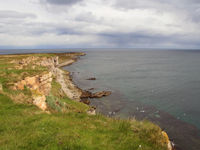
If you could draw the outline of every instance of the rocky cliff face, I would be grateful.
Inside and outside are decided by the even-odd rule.
[[[69,98],[73,100],[80,101],[80,97],[82,93],[80,89],[74,85],[70,78],[69,74],[69,72],[67,76],[66,73],[66,72],[60,69],[55,67],[56,68],[52,68],[51,70],[55,77],[56,77],[56,80],[59,84],[60,82],[61,87],[63,91]]]
[[[23,80],[20,81],[16,83],[15,84],[13,89],[16,90],[24,90],[25,86],[26,87],[31,90],[32,96],[32,100],[33,104],[39,107],[40,109],[45,110],[47,109],[46,98],[50,93],[51,89],[51,84],[53,79],[53,75],[51,71],[55,68],[55,66],[59,64],[58,59],[58,57],[54,57],[50,58],[43,57],[42,60],[38,61],[40,59],[37,57],[29,57],[27,58],[22,60],[17,63],[19,63],[21,67],[18,68],[24,68],[22,67],[26,66],[31,63],[31,64],[35,65],[42,66],[49,68],[51,70],[47,73],[43,73],[42,75],[38,75],[31,77],[27,77]]]
[[[16,69],[22,69],[30,64],[32,65],[32,69],[33,69],[37,66],[42,66],[46,67],[57,66],[59,64],[58,57],[59,56],[49,58],[45,57],[43,57],[31,56],[32,57],[28,57],[20,60],[15,60],[11,61],[11,63],[18,64],[17,66],[16,64]]]
[[[46,97],[44,97],[49,95],[51,90],[52,74],[51,72],[40,75],[39,75],[31,77],[27,77],[23,80],[19,81],[20,82],[15,83],[14,88],[14,90],[24,90],[25,87],[31,90],[33,97],[33,104],[34,104],[40,108],[40,109],[45,110],[47,109],[46,101]]]
[[[37,65],[45,66],[46,67],[50,68],[55,67],[59,64],[59,60],[57,59],[59,59],[57,55],[56,57],[49,58],[45,58],[45,56],[42,61],[37,63]]]
[[[29,88],[32,91],[36,91],[40,93],[40,94],[47,95],[49,94],[51,88],[52,74],[51,72],[47,73],[46,73],[42,75],[39,75],[31,77],[27,77],[23,80],[19,81],[20,82],[15,83],[15,85],[14,89],[17,90],[24,90],[25,87]]]
[[[15,90],[24,90],[25,87],[31,90],[33,99],[33,104],[34,104],[40,108],[40,109],[45,110],[47,109],[46,98],[49,94],[50,94],[53,77],[55,77],[57,82],[61,85],[62,90],[69,98],[73,100],[80,101],[80,98],[82,93],[80,89],[74,85],[70,78],[69,73],[67,73],[59,68],[59,67],[63,65],[67,65],[73,63],[74,61],[75,60],[71,59],[65,62],[61,65],[59,65],[59,60],[58,55],[57,57],[53,57],[49,58],[44,57],[41,61],[37,61],[40,59],[36,57],[30,57],[22,60],[18,62],[21,66],[22,68],[30,63],[35,65],[47,67],[49,71],[48,73],[43,73],[42,75],[38,75],[31,77],[27,77],[24,79],[15,83],[14,87],[12,88]]]

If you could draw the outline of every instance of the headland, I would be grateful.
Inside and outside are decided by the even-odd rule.
[[[81,56],[86,54],[83,53],[64,53],[60,54],[30,54],[8,55],[0,55],[0,112],[1,116],[0,123],[2,125],[0,129],[0,149],[85,149],[127,149],[160,150],[167,150],[172,149],[171,143],[167,134],[158,126],[148,121],[138,121],[134,119],[123,120],[115,118],[110,118],[100,114],[97,114],[94,107],[87,105],[87,98],[100,97],[112,94],[108,91],[104,91],[96,93],[91,93],[87,91],[83,91],[74,84],[71,79],[70,72],[62,70],[61,67],[72,64]]]

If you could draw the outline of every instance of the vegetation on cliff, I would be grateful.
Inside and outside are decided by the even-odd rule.
[[[93,115],[88,114],[91,108],[83,103],[76,101],[70,99],[62,89],[61,84],[57,81],[54,75],[45,76],[48,74],[50,67],[38,63],[58,55],[61,63],[63,63],[67,60],[76,59],[77,53],[72,54],[40,54],[18,55],[4,55],[0,56],[0,150],[15,150],[19,149],[42,150],[58,150],[62,149],[71,150],[92,150],[96,149],[125,150],[166,150],[168,142],[165,136],[163,136],[162,131],[158,126],[147,121],[137,121],[133,119],[123,120],[113,118],[109,118],[99,114]],[[45,104],[47,105],[44,110],[40,109],[40,105],[33,105],[36,100],[40,98],[39,103],[44,99],[40,97],[44,97]],[[44,82],[43,79],[46,81],[46,77],[48,77],[48,82]],[[52,86],[48,86],[50,82]],[[53,78],[50,81],[49,78]]]

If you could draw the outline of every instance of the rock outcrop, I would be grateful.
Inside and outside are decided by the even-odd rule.
[[[61,64],[59,64],[59,58],[58,56],[49,58],[45,57],[39,59],[38,57],[29,57],[18,62],[21,66],[21,67],[26,66],[31,63],[31,64],[39,66],[43,66],[48,68],[49,72],[42,75],[39,75],[31,77],[26,77],[25,79],[15,83],[14,88],[16,90],[24,90],[25,87],[31,90],[33,97],[33,104],[37,105],[40,109],[45,110],[47,109],[46,98],[49,94],[51,90],[51,84],[53,77],[54,76],[56,80],[61,86],[62,91],[71,99],[74,100],[79,101],[81,100],[82,90],[80,89],[75,85],[73,83],[70,76],[70,73],[62,70],[62,69],[58,68],[64,66],[71,64],[75,61],[77,57],[72,58],[71,59],[71,54],[67,54],[70,56],[69,60]]]
[[[111,91],[103,91],[99,92],[93,93],[91,98],[101,98],[102,97],[111,95]]]
[[[96,115],[96,110],[93,108],[89,108],[91,109],[87,111],[87,114],[92,115]]]
[[[24,90],[25,87],[31,90],[33,97],[33,104],[34,104],[40,108],[40,109],[45,110],[47,109],[46,98],[47,94],[48,96],[51,90],[52,74],[51,72],[48,73],[44,74],[39,76],[39,75],[31,77],[27,77],[23,80],[19,81],[20,82],[15,83],[14,88],[16,90]]]
[[[93,93],[89,91],[82,91],[81,99],[82,97],[82,99],[89,98],[100,98],[105,96],[109,96],[111,93],[111,91],[104,91]]]
[[[16,90],[24,90],[25,87],[29,88],[31,91],[35,91],[39,92],[39,93],[47,96],[49,93],[51,89],[52,73],[51,72],[44,74],[39,76],[39,75],[31,77],[27,77],[23,80],[19,81],[20,82],[15,83],[14,88]]]
[[[70,65],[76,61],[73,59],[68,61],[67,61],[63,63],[56,65],[56,67],[59,67],[57,68]]]
[[[71,64],[76,61],[74,59],[70,59],[67,61],[61,64],[59,64],[59,59],[57,55],[56,57],[48,58],[43,58],[43,60],[42,61],[37,63],[37,65],[43,66],[49,68],[50,71],[56,79],[56,80],[61,86],[62,90],[70,99],[80,101],[81,91],[81,90],[74,85],[68,73],[67,75],[66,72],[60,69],[59,67],[65,66]]]
[[[167,144],[168,148],[168,150],[174,150],[171,142],[169,139],[169,138],[166,132],[164,131],[162,131],[162,134],[165,139],[165,143]]]
[[[41,110],[45,111],[47,108],[46,98],[45,95],[40,95],[38,96],[33,96],[33,104],[40,108]]]
[[[90,105],[91,102],[87,99],[83,99],[82,101],[81,99],[81,102],[87,105]]]
[[[63,91],[69,98],[73,100],[80,101],[80,97],[82,93],[80,89],[73,84],[73,82],[72,82],[70,77],[68,73],[68,75],[66,75],[66,72],[58,68],[52,68],[52,72],[55,76],[56,77],[56,81],[60,84]]]
[[[82,91],[81,98],[82,99],[91,98],[92,94],[92,92],[88,91],[84,90],[86,91]]]
[[[18,64],[26,66],[26,65],[30,64],[30,63],[38,60],[39,58],[40,57],[32,56],[30,57],[28,57],[23,59],[18,62]]]
[[[16,64],[15,68],[20,70],[21,69],[22,69],[30,64],[32,64],[32,68],[34,69],[35,67],[35,63],[36,65],[39,59],[40,58],[35,56],[31,56],[20,60],[14,60],[10,62]]]
[[[94,77],[92,77],[87,79],[85,80],[96,80],[96,78]]]
[[[56,57],[46,58],[44,57],[42,61],[37,63],[37,65],[44,66],[49,68],[56,67],[59,63],[59,59],[57,55]]]

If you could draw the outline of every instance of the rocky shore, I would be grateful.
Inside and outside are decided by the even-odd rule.
[[[9,71],[3,72],[0,76],[5,77],[8,73],[12,80],[8,80],[5,78],[6,82],[2,82],[3,86],[0,83],[0,93],[9,97],[15,101],[15,102],[23,104],[27,103],[35,105],[43,111],[49,113],[57,111],[63,112],[67,112],[71,111],[79,113],[83,112],[90,115],[87,116],[95,116],[99,119],[94,107],[90,106],[90,100],[88,99],[95,98],[99,98],[110,95],[112,91],[102,91],[94,93],[87,91],[82,90],[75,85],[72,81],[70,74],[70,72],[62,70],[61,67],[69,65],[73,63],[77,60],[79,56],[86,55],[83,53],[69,53],[65,54],[58,54],[54,55],[46,54],[48,56],[38,54],[33,56],[29,55],[28,56],[22,55],[17,57],[13,56],[6,56],[7,61],[12,65],[12,68],[5,68]],[[133,127],[134,134],[138,134],[138,129],[144,126],[145,132],[141,130],[141,136],[148,130],[151,135],[155,130],[156,137],[150,138],[152,137],[147,138],[147,142],[150,139],[157,144],[163,146],[167,145],[168,150],[173,150],[172,145],[166,132],[162,131],[160,128],[155,125],[151,125],[150,129],[144,125],[148,123],[145,123],[138,126]],[[119,127],[120,131],[124,132],[123,128],[132,128],[132,126],[123,127],[128,123],[122,121],[121,125]],[[112,123],[117,120],[109,118],[105,118]],[[69,98],[68,102],[62,102],[62,98]],[[136,121],[130,121],[130,123],[136,123]],[[77,102],[75,104],[69,101]],[[105,124],[105,120],[101,123]],[[126,130],[131,131],[131,135],[133,130]],[[13,72],[9,72],[10,69]],[[94,78],[90,79],[94,81]],[[83,104],[80,106],[78,105]]]
[[[76,57],[73,56],[73,57],[61,63],[59,63],[59,56],[54,57],[50,58],[43,58],[42,61],[37,61],[40,60],[36,57],[31,57],[24,59],[23,59],[18,62],[13,62],[21,65],[17,68],[21,69],[25,66],[27,66],[32,63],[34,69],[37,66],[42,66],[48,68],[48,72],[45,73],[41,75],[31,76],[33,77],[27,77],[24,79],[14,84],[13,90],[24,90],[24,86],[30,89],[32,93],[34,93],[33,99],[32,103],[37,106],[44,111],[47,110],[46,98],[49,94],[51,90],[51,86],[53,78],[55,78],[57,82],[61,85],[61,89],[67,97],[68,97],[73,100],[80,102],[82,102],[88,105],[90,104],[89,98],[99,98],[110,95],[112,93],[109,91],[103,91],[94,93],[87,91],[85,91],[77,87],[72,81],[70,74],[70,72],[62,70],[61,67],[67,66],[77,61],[78,57],[81,56],[86,55],[83,53],[78,53]],[[90,114],[95,114],[95,109],[96,108],[92,107],[91,108],[88,112]],[[68,55],[70,54],[65,54]]]

